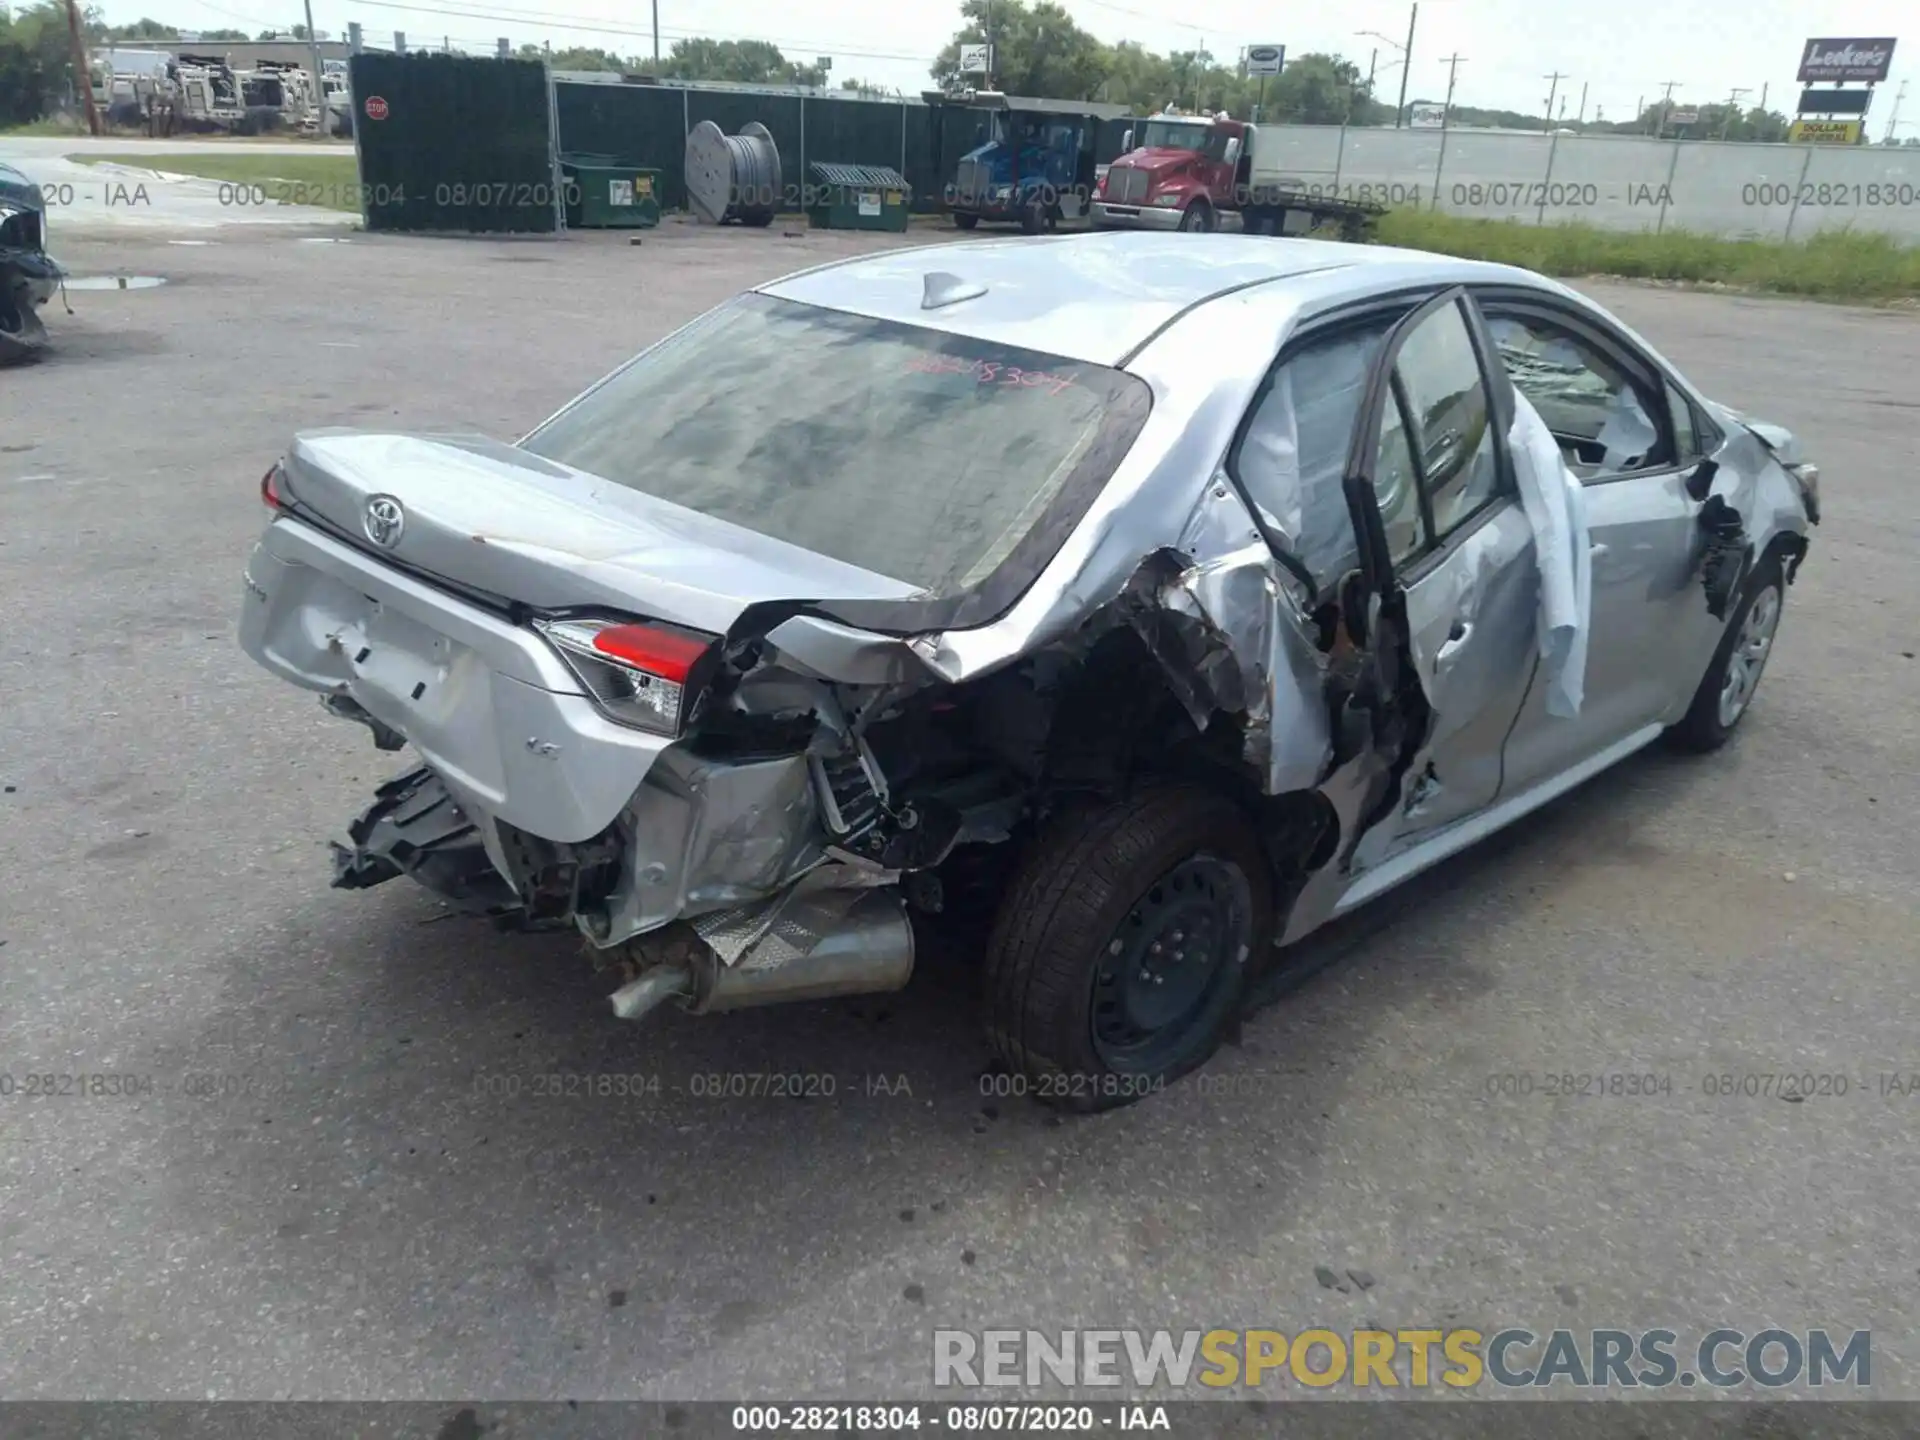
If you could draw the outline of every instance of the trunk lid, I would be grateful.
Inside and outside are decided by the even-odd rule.
[[[918,592],[910,585],[604,480],[487,437],[321,430],[298,435],[284,463],[288,496],[297,510],[314,514],[354,545],[420,574],[539,609],[601,607],[721,635],[749,605],[771,600],[908,598]],[[381,527],[369,524],[369,502],[378,496],[397,503],[402,522],[386,544],[375,542]]]

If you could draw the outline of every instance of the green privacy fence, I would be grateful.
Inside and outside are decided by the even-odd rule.
[[[754,120],[767,127],[780,153],[785,211],[803,209],[803,178],[813,162],[896,168],[909,182],[916,212],[940,211],[960,157],[982,140],[987,113],[964,106],[799,96],[712,89],[556,80],[554,90],[560,149],[565,152],[610,154],[663,172],[663,206],[676,209],[685,206],[684,153],[687,131],[709,118],[730,136]],[[1127,120],[1102,122],[1096,142],[1096,160],[1103,164],[1118,155]]]
[[[366,225],[372,231],[543,233],[559,229],[561,193],[555,164],[548,78],[544,63],[444,55],[364,52],[350,58],[350,86],[356,109],[354,132]]]
[[[809,164],[822,163],[893,168],[906,177],[918,213],[940,211],[960,157],[983,139],[988,114],[965,106],[821,97],[710,88],[552,79],[541,61],[364,51],[349,61],[365,216],[369,230],[491,233],[556,231],[566,199],[558,162],[564,155],[597,156],[659,172],[659,203],[669,211],[687,205],[684,162],[687,132],[708,119],[732,136],[754,121],[767,127],[781,156],[783,211],[803,210]],[[1096,159],[1103,163],[1117,156],[1127,121],[1104,121],[1097,135]]]
[[[928,116],[940,112],[923,105],[637,84],[609,84],[556,80],[555,105],[561,150],[613,154],[663,172],[663,204],[671,209],[685,206],[684,153],[688,130],[709,119],[731,136],[754,120],[767,127],[780,154],[783,186],[781,209],[800,210],[806,165],[815,161],[891,167],[908,176],[918,209],[937,208],[943,184],[936,135],[930,145]]]

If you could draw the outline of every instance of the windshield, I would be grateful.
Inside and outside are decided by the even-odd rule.
[[[1145,124],[1138,133],[1137,144],[1138,148],[1167,148],[1198,151],[1205,148],[1211,127],[1203,123],[1186,122],[1153,121]]]
[[[524,449],[611,481],[946,597],[969,590],[1001,567],[1045,516],[1054,549],[1138,433],[1150,403],[1145,383],[1123,373],[1054,356],[750,294],[646,352],[526,438]]]

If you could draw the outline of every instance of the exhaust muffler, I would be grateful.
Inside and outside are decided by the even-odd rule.
[[[658,959],[610,998],[616,1016],[636,1021],[670,1000],[680,998],[683,1009],[696,1014],[717,1013],[766,1005],[899,990],[909,982],[915,956],[912,925],[901,897],[889,887],[867,893],[804,954],[789,955],[779,946],[755,945],[729,964],[705,942],[691,935],[670,946],[670,958],[651,945],[647,955]]]

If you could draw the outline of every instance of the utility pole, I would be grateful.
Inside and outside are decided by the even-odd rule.
[[[82,97],[90,135],[99,136],[101,132],[100,117],[94,100],[92,80],[82,24],[76,0],[65,0],[70,35],[71,55],[76,87]]]
[[[983,25],[987,50],[987,69],[983,78],[989,91],[994,88],[994,71],[997,57],[994,52],[993,18],[992,13],[992,0],[985,0]]]
[[[1587,102],[1588,90],[1588,82],[1583,82],[1579,109],[1576,119],[1576,125],[1584,124],[1584,116]]]
[[[1553,108],[1555,98],[1557,94],[1558,81],[1562,78],[1571,78],[1563,73],[1556,71],[1546,78],[1550,78],[1550,92],[1546,102],[1546,112],[1543,124],[1543,133],[1551,129],[1553,125],[1554,113]]]
[[[1374,85],[1377,62],[1378,47],[1374,47],[1370,54],[1370,59],[1367,84],[1370,95]]]
[[[1445,62],[1449,68],[1449,80],[1443,110],[1442,129],[1448,128],[1450,116],[1451,104],[1454,95],[1458,63],[1464,63],[1467,58],[1457,53],[1446,58]]]
[[[658,0],[653,0],[652,7],[652,26],[653,58],[656,74],[656,80],[661,58],[660,53],[659,14]]]
[[[1676,81],[1663,82],[1664,95],[1655,132],[1656,136],[1663,135],[1667,124],[1667,118],[1671,110],[1671,97],[1673,90],[1682,82]]]
[[[324,69],[317,34],[314,25],[311,0],[305,0],[306,25],[313,71],[314,101],[318,111],[315,133],[316,141],[324,142],[329,138],[330,122],[330,111],[325,100]]]
[[[1752,92],[1744,88],[1735,88],[1730,91],[1728,114],[1723,129],[1722,138],[1723,142],[1728,139],[1733,121],[1738,111],[1738,103],[1741,97]]]
[[[1401,128],[1405,114],[1408,79],[1410,75],[1415,29],[1417,22],[1418,4],[1414,3],[1411,7],[1407,39],[1403,59],[1403,69],[1398,106],[1396,111],[1395,128]]]
[[[1889,117],[1883,143],[1890,144],[1894,141],[1899,114],[1907,88],[1907,81],[1903,79],[1894,101],[1891,113]]]

